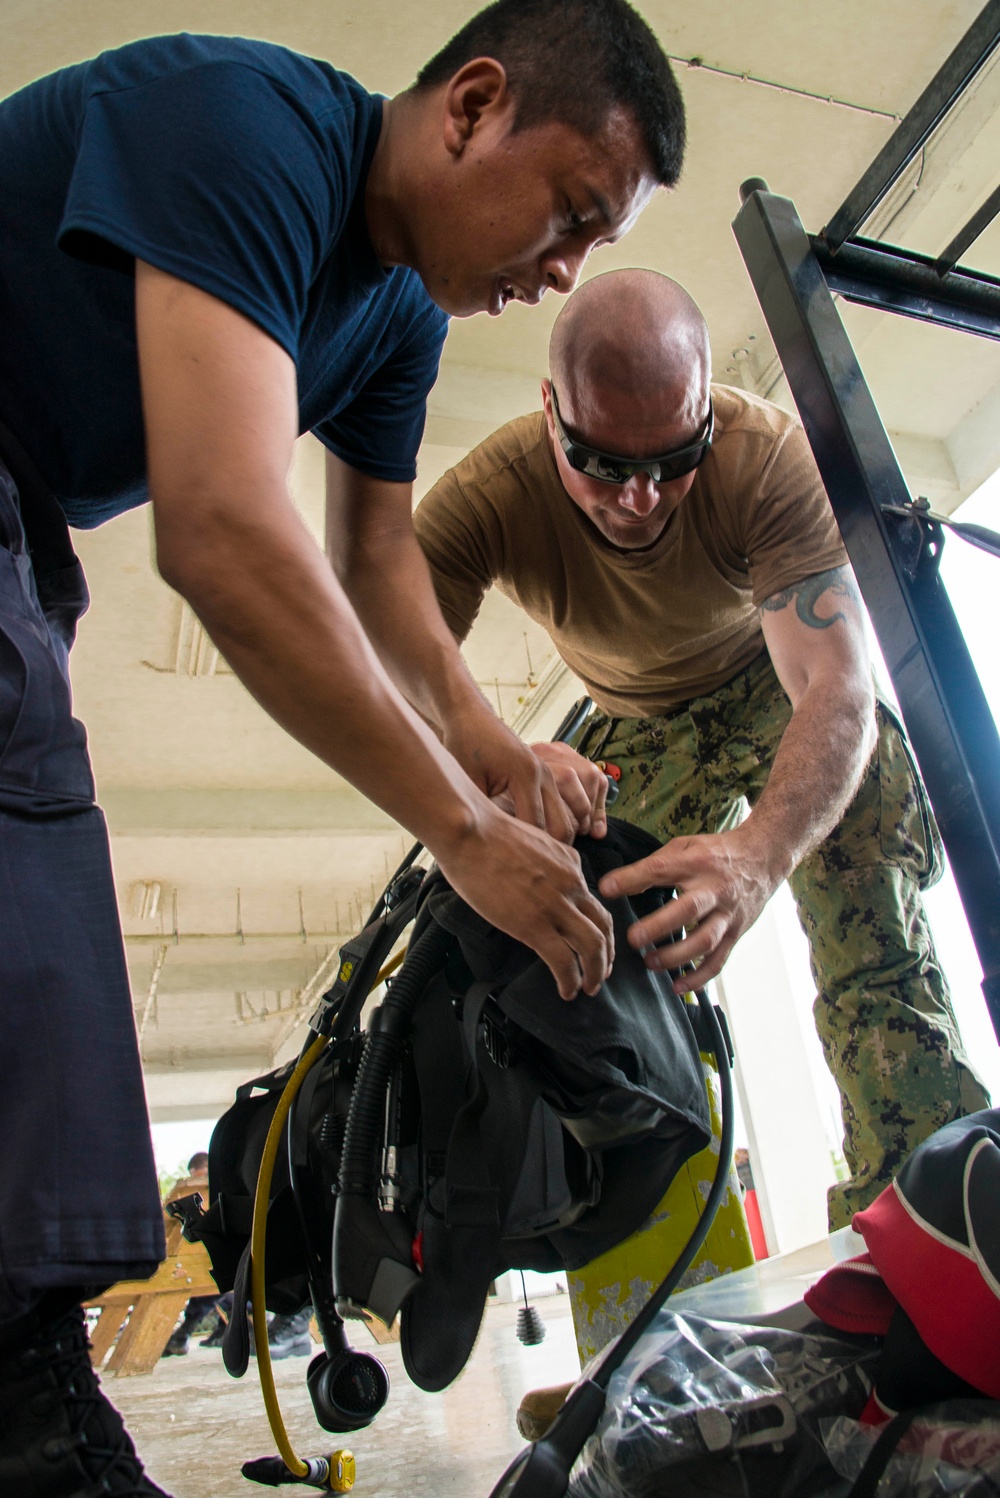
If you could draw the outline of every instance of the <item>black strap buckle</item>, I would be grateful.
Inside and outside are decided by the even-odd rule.
[[[168,1204],[165,1209],[167,1214],[181,1223],[182,1234],[188,1241],[197,1242],[200,1238],[197,1228],[206,1215],[203,1198],[200,1192],[195,1192],[190,1195],[176,1199]]]
[[[501,1011],[491,998],[483,1008],[484,1044],[487,1054],[499,1070],[508,1070],[515,1056],[515,1047],[509,1032],[507,1016]]]

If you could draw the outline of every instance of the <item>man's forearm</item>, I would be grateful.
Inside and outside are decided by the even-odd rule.
[[[753,924],[779,885],[836,824],[853,795],[870,757],[874,725],[870,691],[866,692],[863,677],[851,676],[852,688],[825,673],[799,697],[775,757],[766,786],[747,820],[731,831],[675,837],[646,859],[602,878],[600,888],[606,896],[635,893],[657,885],[674,889],[678,897],[631,927],[628,941],[644,951],[644,962],[654,969],[672,969],[694,960],[702,982],[718,975],[739,937]],[[674,985],[679,993],[690,979],[684,977]]]
[[[390,677],[407,700],[438,733],[467,713],[481,714],[486,706],[465,666],[457,644],[441,615],[426,562],[415,535],[412,517],[412,485],[379,480],[350,467],[331,453],[327,454],[326,549],[334,572]]]
[[[859,784],[871,756],[875,731],[872,681],[865,643],[863,619],[850,571],[843,566],[812,575],[771,595],[761,609],[764,637],[777,678],[792,704],[792,716],[782,736],[762,792],[746,821],[730,831],[676,837],[655,853],[628,868],[603,877],[600,888],[605,895],[637,893],[654,885],[675,889],[677,898],[630,928],[629,941],[644,952],[646,965],[663,970],[694,961],[704,982],[718,975],[737,941],[754,922],[778,886],[837,824]]]
[[[505,797],[504,805],[520,819],[545,827],[554,837],[568,842],[580,828],[580,818],[568,808],[581,798],[563,796],[551,771],[498,719],[466,669],[457,643],[441,615],[428,566],[414,531],[408,485],[392,484],[358,473],[331,455],[328,464],[327,547],[332,567],[385,668],[411,706],[432,727],[481,791],[490,798]]]
[[[342,585],[379,657],[398,688],[426,721],[442,732],[447,722],[465,711],[489,709],[463,662],[458,645],[441,616],[426,563],[414,535],[394,530],[380,534],[377,544],[352,546],[349,561],[336,566]]]
[[[875,741],[874,697],[869,681],[861,680],[833,687],[822,680],[811,686],[798,702],[779,745],[767,783],[751,813],[740,829],[745,840],[750,840],[777,887],[836,826],[856,792],[871,757]]]

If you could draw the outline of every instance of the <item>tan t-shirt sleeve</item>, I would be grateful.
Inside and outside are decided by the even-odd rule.
[[[495,513],[484,503],[476,504],[466,492],[455,468],[442,476],[418,504],[414,517],[416,535],[430,568],[433,583],[444,619],[458,640],[464,641],[477,617],[484,597],[498,574],[502,547],[502,535]]]
[[[799,424],[792,422],[772,445],[762,466],[748,518],[745,541],[754,605],[758,607],[769,597],[809,576],[847,564],[848,558],[805,433]]]

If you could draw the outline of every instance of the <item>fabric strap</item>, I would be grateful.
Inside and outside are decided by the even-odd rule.
[[[446,1217],[449,1225],[496,1227],[498,1242],[500,1237],[499,1192],[489,1179],[480,1133],[480,1119],[490,1098],[478,1062],[478,1032],[483,1009],[493,987],[489,982],[472,984],[464,997],[463,1028],[472,1063],[469,1098],[454,1121],[448,1148]]]
[[[421,1118],[421,1139],[429,1177],[439,1178],[444,1175],[449,1140],[454,1121],[465,1101],[467,1062],[461,1034],[456,1024],[453,1006],[447,986],[440,977],[429,984],[420,1002],[418,1017],[411,1035],[412,1050],[420,1094]]]
[[[862,1470],[848,1494],[848,1498],[874,1498],[881,1479],[903,1436],[910,1427],[919,1411],[916,1407],[897,1414],[882,1430]]]
[[[249,1365],[250,1351],[250,1326],[247,1305],[250,1290],[251,1248],[249,1240],[241,1256],[234,1284],[231,1316],[223,1336],[222,1350],[224,1365],[232,1377],[240,1378],[245,1374]]]

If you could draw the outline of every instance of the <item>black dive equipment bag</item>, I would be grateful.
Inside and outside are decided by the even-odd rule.
[[[578,1268],[628,1236],[647,1218],[682,1165],[712,1138],[702,1052],[724,1050],[717,1014],[702,993],[697,1004],[676,997],[669,975],[651,972],[625,939],[628,927],[672,897],[665,889],[603,902],[613,916],[616,946],[614,970],[597,995],[563,1002],[548,969],[531,951],[488,924],[457,895],[437,869],[424,876],[411,857],[392,880],[362,933],[342,949],[339,976],[312,1019],[309,1040],[328,1033],[331,1043],[305,1078],[288,1118],[287,1151],[279,1154],[270,1189],[266,1244],[267,1308],[288,1313],[313,1301],[328,1350],[343,1320],[373,1313],[389,1324],[400,1313],[403,1362],[411,1379],[425,1390],[441,1390],[460,1372],[473,1348],[491,1281],[508,1268]],[[234,1289],[234,1313],[223,1350],[228,1368],[237,1376],[246,1370],[250,1339],[245,1319],[253,1199],[267,1130],[293,1065],[246,1084],[214,1131],[209,1151],[210,1205],[180,1204],[187,1236],[206,1244],[220,1290]],[[578,838],[576,845],[591,890],[604,873],[647,856],[660,846],[650,835],[612,817],[606,839]],[[406,958],[362,1030],[360,1010],[384,959],[412,920]],[[315,1409],[325,1429],[349,1431],[369,1422],[387,1392],[372,1386],[370,1413]]]

